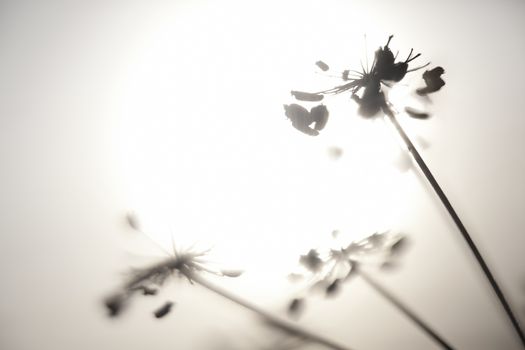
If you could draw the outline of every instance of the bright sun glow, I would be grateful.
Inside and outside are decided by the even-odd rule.
[[[405,204],[402,200],[406,180],[395,165],[402,150],[390,127],[381,120],[365,120],[356,116],[356,107],[347,95],[326,99],[331,116],[327,126],[318,137],[307,136],[294,129],[284,115],[283,105],[295,102],[289,94],[290,89],[329,87],[340,81],[316,74],[313,63],[321,58],[345,70],[350,62],[358,63],[364,49],[362,35],[352,38],[359,48],[352,53],[328,40],[325,47],[311,49],[307,40],[296,40],[298,28],[288,28],[284,19],[275,14],[272,26],[260,22],[261,11],[254,11],[254,18],[237,18],[222,5],[214,17],[210,11],[182,9],[180,17],[156,29],[153,34],[156,38],[130,66],[127,76],[127,93],[123,98],[121,151],[123,172],[129,193],[130,209],[138,214],[147,233],[169,251],[172,237],[181,246],[213,247],[214,260],[271,273],[286,265],[294,265],[299,255],[309,248],[333,243],[331,232],[338,229],[347,241],[395,226]]]

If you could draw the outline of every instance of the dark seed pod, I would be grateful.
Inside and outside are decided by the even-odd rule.
[[[174,303],[170,301],[168,301],[162,306],[156,310],[154,312],[154,316],[157,318],[161,318],[167,315],[171,310]]]
[[[302,101],[306,101],[317,102],[323,100],[324,96],[321,94],[312,93],[296,91],[291,91],[291,94],[298,100]]]
[[[302,132],[308,135],[312,136],[316,136],[320,133],[309,126],[309,125],[313,123],[312,117],[309,111],[305,108],[297,104],[292,104],[288,105],[284,105],[285,113],[287,117],[291,120],[293,127]]]
[[[315,63],[322,71],[326,71],[329,70],[329,66],[324,62],[322,61],[318,61]]]
[[[111,317],[115,317],[119,315],[121,313],[125,306],[127,298],[123,295],[121,294],[117,294],[108,298],[104,301],[104,304],[108,310],[110,318]]]

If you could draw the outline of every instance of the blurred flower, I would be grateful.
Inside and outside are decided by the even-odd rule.
[[[352,277],[361,264],[372,264],[384,268],[397,266],[395,260],[406,246],[406,239],[404,235],[385,233],[375,233],[363,239],[352,242],[345,247],[338,249],[331,249],[322,253],[315,249],[311,249],[307,254],[300,256],[299,262],[305,272],[301,273],[294,273],[290,275],[292,281],[307,281],[305,291],[321,291],[328,297],[337,295],[340,291],[343,283]],[[305,308],[305,296],[297,296],[289,303],[288,310],[290,315],[295,316]]]
[[[153,296],[157,294],[159,288],[163,286],[167,279],[171,277],[185,277],[191,284],[193,275],[204,272],[219,276],[230,277],[237,277],[242,274],[242,270],[213,269],[201,259],[208,252],[194,252],[190,250],[181,252],[175,251],[173,256],[163,260],[156,264],[144,268],[134,269],[129,273],[128,277],[121,290],[107,298],[104,302],[110,316],[113,317],[119,316],[128,304],[130,299],[133,295],[140,294],[147,296]],[[160,318],[165,316],[170,311],[173,304],[172,302],[166,302],[163,306],[154,312],[155,317]]]
[[[323,262],[319,257],[319,253],[316,250],[312,249],[305,255],[302,255],[299,260],[302,265],[312,272],[317,272],[322,268]]]

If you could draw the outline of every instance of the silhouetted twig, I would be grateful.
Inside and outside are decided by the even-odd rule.
[[[152,291],[163,285],[168,278],[177,277],[185,278],[192,283],[196,283],[213,292],[255,313],[269,325],[287,334],[308,342],[313,342],[334,350],[353,350],[348,347],[344,347],[322,336],[306,330],[299,326],[275,316],[255,305],[213,284],[203,277],[201,273],[209,273],[215,275],[227,277],[239,277],[241,272],[233,270],[215,270],[208,267],[202,259],[206,252],[179,252],[174,250],[174,256],[170,257],[148,267],[134,270],[124,284],[122,289],[105,300],[105,305],[111,317],[115,317],[121,314],[134,294],[153,295]],[[161,318],[170,312],[174,302],[169,301],[153,312],[156,318]]]
[[[412,321],[438,344],[445,349],[453,350],[454,348],[448,343],[434,330],[416,314],[411,310],[403,303],[396,297],[366,273],[360,269],[356,269],[356,274],[371,287],[396,307],[400,311]]]
[[[344,347],[326,338],[306,330],[292,323],[276,317],[255,305],[237,296],[232,293],[213,284],[201,276],[192,272],[190,269],[183,268],[179,271],[192,281],[217,294],[255,313],[270,325],[297,337],[319,344],[331,349],[338,350],[351,350],[350,348]]]
[[[387,233],[375,233],[363,239],[350,243],[347,247],[336,250],[332,249],[328,254],[321,254],[313,248],[307,254],[300,256],[299,263],[312,274],[311,285],[310,289],[321,287],[325,289],[326,296],[334,295],[341,287],[342,283],[356,277],[360,277],[371,287],[392,304],[443,349],[451,350],[454,348],[426,322],[397,297],[396,297],[377,281],[364,272],[361,266],[366,263],[367,258],[376,257],[382,262],[381,266],[392,261],[403,251],[406,244],[406,238],[401,235],[394,235]],[[304,298],[294,298],[289,305],[289,313],[293,316],[297,316],[304,307]],[[342,275],[335,271],[344,271]]]
[[[392,123],[418,165],[454,222],[473,254],[495,293],[512,324],[521,341],[523,347],[525,348],[525,336],[521,327],[501,289],[469,233],[437,181],[434,177],[418,151],[397,120],[396,116],[390,108],[384,108],[384,112]]]

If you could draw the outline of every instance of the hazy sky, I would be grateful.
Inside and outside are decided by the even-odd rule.
[[[314,63],[322,58],[336,71],[359,68],[392,33],[391,48],[404,58],[412,47],[423,55],[413,64],[443,65],[447,85],[424,106],[433,116],[424,121],[398,117],[471,232],[518,315],[525,324],[525,265],[522,258],[525,196],[524,117],[520,102],[525,70],[522,60],[525,49],[525,4],[520,1],[208,1],[0,1],[0,271],[4,278],[0,300],[0,347],[12,350],[45,349],[203,349],[254,349],[272,335],[258,326],[252,315],[198,287],[182,282],[168,288],[157,299],[137,299],[127,316],[116,322],[107,319],[100,300],[119,285],[126,269],[152,262],[171,247],[171,237],[183,247],[210,248],[212,260],[247,271],[240,279],[215,282],[281,315],[297,288],[285,279],[296,268],[298,257],[312,248],[335,247],[380,230],[406,234],[412,242],[397,271],[389,273],[369,271],[425,318],[458,349],[519,349],[515,334],[453,224],[416,167],[407,162],[406,153],[392,127],[381,119],[367,120],[358,117],[348,94],[325,100],[331,114],[326,128],[315,138],[294,130],[282,106],[294,102],[289,90],[317,90],[337,85],[340,80],[320,75]],[[354,349],[429,349],[437,346],[370,288],[358,280],[347,284],[338,299],[312,297],[300,323]],[[402,111],[403,103],[414,103],[407,92],[421,83],[421,72],[412,72],[390,96]],[[164,298],[177,302],[173,313],[159,321],[150,313]],[[125,214],[134,211],[141,219],[148,238],[125,226]],[[340,230],[339,241],[333,242],[331,231]],[[334,149],[343,150],[340,159],[331,156]]]

